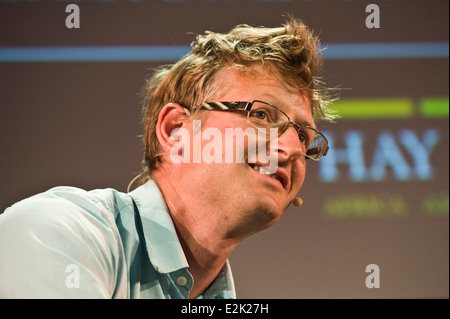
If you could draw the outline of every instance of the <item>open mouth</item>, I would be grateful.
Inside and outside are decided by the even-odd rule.
[[[259,165],[254,163],[248,163],[249,166],[255,171],[259,173],[267,176],[280,182],[284,189],[285,187],[286,189],[287,182],[286,178],[283,177],[278,171],[274,173],[272,173],[272,171],[268,169],[264,166]]]

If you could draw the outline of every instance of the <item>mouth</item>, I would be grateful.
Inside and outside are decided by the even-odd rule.
[[[279,182],[284,189],[288,188],[287,187],[288,181],[288,176],[284,172],[279,169],[274,173],[270,170],[266,168],[266,167],[262,165],[258,165],[257,163],[247,163],[254,171],[259,173],[260,174],[267,176]]]

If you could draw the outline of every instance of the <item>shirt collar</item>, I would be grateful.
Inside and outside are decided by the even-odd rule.
[[[213,282],[197,299],[236,299],[236,295],[233,276],[232,275],[231,269],[228,259],[224,266],[221,270],[216,278]]]
[[[161,273],[169,273],[183,268],[187,268],[188,264],[180,243],[166,203],[160,190],[153,180],[149,180],[143,185],[128,193],[133,199],[139,211],[142,224],[144,238],[149,257],[151,262],[157,271]]]
[[[142,224],[143,234],[150,261],[157,271],[165,274],[179,270],[188,268],[188,264],[177,235],[173,222],[161,191],[153,180],[149,180],[143,185],[137,188],[129,194],[133,199],[138,209]],[[203,293],[200,298],[212,298],[235,299],[236,297],[234,282],[228,260],[211,285]]]

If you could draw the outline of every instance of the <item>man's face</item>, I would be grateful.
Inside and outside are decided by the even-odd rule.
[[[209,163],[205,163],[204,159],[199,163],[192,163],[194,154],[190,154],[191,162],[179,164],[180,174],[186,188],[190,190],[191,196],[200,197],[204,201],[210,203],[216,203],[216,211],[208,212],[223,221],[224,227],[229,227],[231,237],[241,234],[250,234],[270,226],[280,218],[290,203],[299,191],[304,181],[306,164],[304,155],[301,151],[300,141],[296,131],[291,125],[282,135],[277,137],[277,144],[267,146],[269,156],[277,156],[277,165],[275,173],[271,175],[264,174],[257,168],[268,164],[259,164],[258,155],[247,161],[230,163],[225,161]],[[241,72],[224,68],[217,76],[219,84],[223,93],[210,102],[224,101],[223,102],[260,100],[272,104],[284,111],[294,122],[314,127],[310,103],[300,93],[294,93],[281,83],[276,77],[262,69],[250,72]],[[255,130],[247,121],[243,113],[222,111],[205,111],[201,116],[201,133],[212,129],[216,132],[220,132],[223,139],[221,143],[223,158],[230,150],[225,141],[227,132],[240,128],[244,130],[250,128]],[[190,140],[191,146],[191,152],[195,151],[195,136]],[[202,140],[202,152],[208,144],[208,140]],[[239,153],[239,147],[233,140],[233,149]],[[190,132],[196,132],[191,123]],[[246,142],[244,152],[249,150]]]

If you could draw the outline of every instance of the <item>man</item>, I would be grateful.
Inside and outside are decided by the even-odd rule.
[[[207,33],[196,38],[192,52],[174,65],[161,68],[150,78],[144,103],[145,157],[139,187],[127,194],[110,189],[86,191],[70,187],[58,187],[15,204],[0,215],[0,298],[236,298],[228,258],[235,247],[245,238],[274,224],[294,200],[304,181],[307,159],[319,160],[328,150],[326,139],[315,127],[315,118],[332,119],[326,108],[326,98],[317,78],[320,65],[319,42],[302,23],[291,18],[282,28],[254,28],[244,25],[238,26],[226,34]]]

